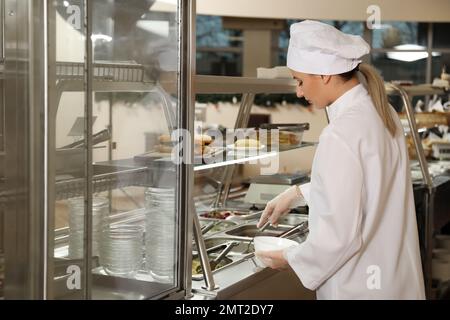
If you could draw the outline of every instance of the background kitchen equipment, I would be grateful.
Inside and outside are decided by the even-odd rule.
[[[292,185],[297,185],[303,182],[304,183],[309,181],[308,172],[299,172],[292,174],[279,174],[258,176],[250,179],[250,185],[244,199],[245,202],[254,205],[265,206],[268,202],[284,191]],[[298,206],[303,206],[307,204],[303,202],[298,204]]]

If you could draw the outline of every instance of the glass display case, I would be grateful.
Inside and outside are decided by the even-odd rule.
[[[175,162],[163,147],[167,137],[176,129],[192,131],[191,82],[192,77],[191,36],[193,10],[191,1],[178,0],[167,6],[166,1],[84,0],[24,1],[2,0],[1,4],[4,57],[2,61],[2,134],[0,214],[0,297],[7,299],[137,299],[182,298],[190,293],[191,273],[185,269],[191,265],[192,227],[189,210],[193,168],[189,162]]]

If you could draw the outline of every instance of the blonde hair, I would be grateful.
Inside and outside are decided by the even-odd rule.
[[[366,79],[367,83],[367,88],[368,92],[372,99],[373,103],[385,126],[392,136],[395,136],[397,128],[390,105],[389,104],[383,80],[374,67],[366,63],[361,63],[359,66],[359,71],[363,74]]]

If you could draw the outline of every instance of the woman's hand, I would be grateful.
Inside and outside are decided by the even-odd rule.
[[[266,266],[267,266],[273,269],[283,270],[288,269],[289,265],[283,254],[283,250],[277,250],[275,251],[259,251],[255,252],[256,256],[264,262]]]
[[[302,195],[298,186],[294,185],[289,188],[267,203],[265,208],[257,225],[258,229],[262,226],[269,220],[272,225],[276,225],[279,218],[283,215],[289,212],[292,204],[296,200]]]

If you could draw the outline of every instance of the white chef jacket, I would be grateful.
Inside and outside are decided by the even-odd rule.
[[[285,257],[306,288],[317,291],[317,299],[425,299],[424,286],[420,255],[417,226],[408,155],[402,125],[395,114],[398,131],[393,139],[379,116],[365,87],[361,83],[345,93],[329,106],[330,123],[321,134],[313,163],[310,183],[299,186],[309,206],[309,234],[304,243],[284,251]]]

